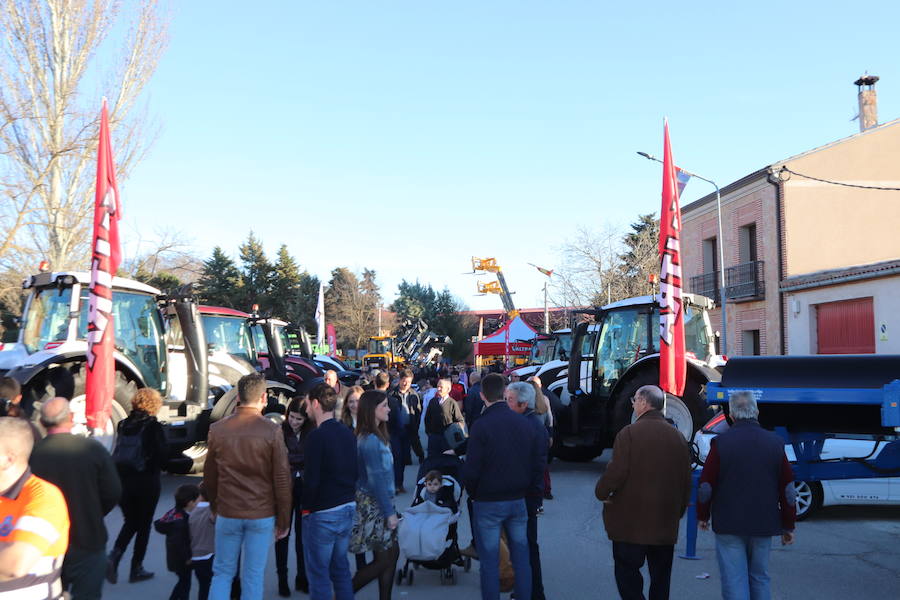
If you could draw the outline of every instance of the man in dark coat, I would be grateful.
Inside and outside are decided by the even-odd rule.
[[[525,417],[510,410],[504,399],[504,378],[498,374],[491,374],[483,379],[481,395],[485,405],[482,416],[473,426],[469,440],[467,461],[463,465],[461,474],[467,491],[473,500],[475,523],[475,542],[480,560],[482,600],[497,600],[499,596],[499,553],[501,529],[506,532],[515,579],[515,594],[517,598],[531,599],[532,595],[532,578],[527,535],[527,511],[525,497],[528,492],[540,488],[543,478],[543,466],[540,459],[542,451],[546,453],[546,445],[542,448],[534,429]],[[446,402],[456,403],[447,397]]]
[[[681,435],[664,417],[665,395],[658,386],[648,385],[638,389],[632,400],[636,422],[623,428],[615,438],[612,459],[595,489],[596,497],[604,503],[603,518],[608,537],[612,542],[617,586],[622,599],[643,599],[643,579],[639,570],[646,559],[651,580],[649,595],[650,600],[668,599],[674,545],[677,540],[679,521],[689,502],[691,477],[689,448]]]
[[[412,464],[410,452],[415,451],[420,463],[424,458],[424,453],[418,435],[418,428],[422,413],[421,402],[418,395],[412,388],[413,375],[411,370],[405,369],[400,372],[397,387],[388,394],[388,402],[391,410],[388,424],[390,433],[395,475],[395,486],[397,490],[404,490],[403,480],[405,465]]]
[[[550,440],[549,433],[541,417],[535,413],[536,403],[536,397],[535,388],[529,383],[519,381],[509,385],[505,392],[505,398],[508,406],[513,412],[523,415],[531,426],[538,440],[539,450],[539,467],[542,473],[546,467]],[[538,482],[526,492],[525,497],[528,518],[527,527],[527,534],[530,562],[532,573],[532,600],[546,600],[543,586],[537,525],[539,510],[542,506],[545,488],[543,478]]]
[[[101,598],[106,566],[106,545],[108,537],[103,518],[117,505],[122,492],[120,479],[110,454],[97,440],[71,434],[73,424],[68,399],[56,396],[41,406],[40,420],[49,435],[34,446],[30,459],[31,467],[34,474],[58,486],[66,499],[71,527],[69,545],[62,568],[63,588],[69,590],[73,600],[97,600]]]
[[[484,405],[480,398],[481,384],[481,375],[476,371],[469,375],[469,388],[464,401],[464,413],[467,426],[469,430],[480,415]]]
[[[793,471],[785,454],[783,439],[759,427],[757,402],[750,392],[734,392],[729,399],[729,413],[734,422],[731,428],[714,439],[699,481],[698,500],[698,520],[701,529],[708,530],[711,512],[716,539],[716,551],[720,569],[723,598],[738,598],[767,599],[771,597],[768,561],[773,536],[780,536],[784,546],[793,543],[796,506]]]

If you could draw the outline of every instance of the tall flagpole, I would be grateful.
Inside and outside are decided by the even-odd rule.
[[[546,280],[543,287],[544,295],[544,333],[549,335],[550,331],[549,321],[548,298],[548,285]]]

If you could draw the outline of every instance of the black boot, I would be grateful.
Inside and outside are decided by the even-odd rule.
[[[117,584],[117,571],[119,563],[123,554],[123,551],[115,547],[108,555],[107,563],[106,578],[109,583],[113,584]]]
[[[291,590],[288,581],[287,571],[278,571],[278,592],[279,596],[284,597],[289,597],[291,594]]]
[[[149,572],[144,569],[142,565],[138,565],[136,566],[132,566],[129,579],[129,583],[141,582],[153,578],[155,574],[153,572]]]
[[[295,589],[305,594],[309,594],[309,584],[307,578],[304,574],[299,574],[295,579]]]

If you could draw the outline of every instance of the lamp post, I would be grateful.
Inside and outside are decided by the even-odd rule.
[[[717,219],[718,231],[719,276],[720,296],[720,304],[722,313],[721,354],[727,354],[727,329],[726,306],[724,253],[723,249],[724,245],[722,223],[721,197],[719,186],[712,180],[706,178],[682,168],[676,167],[681,171],[690,176],[704,181],[714,186],[716,193]],[[639,151],[637,154],[649,160],[664,163],[660,159],[648,153]]]

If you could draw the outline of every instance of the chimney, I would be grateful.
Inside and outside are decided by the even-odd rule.
[[[879,76],[869,75],[866,73],[853,83],[858,86],[859,124],[861,132],[877,126],[877,99],[876,92],[874,88],[875,83],[879,80]]]

